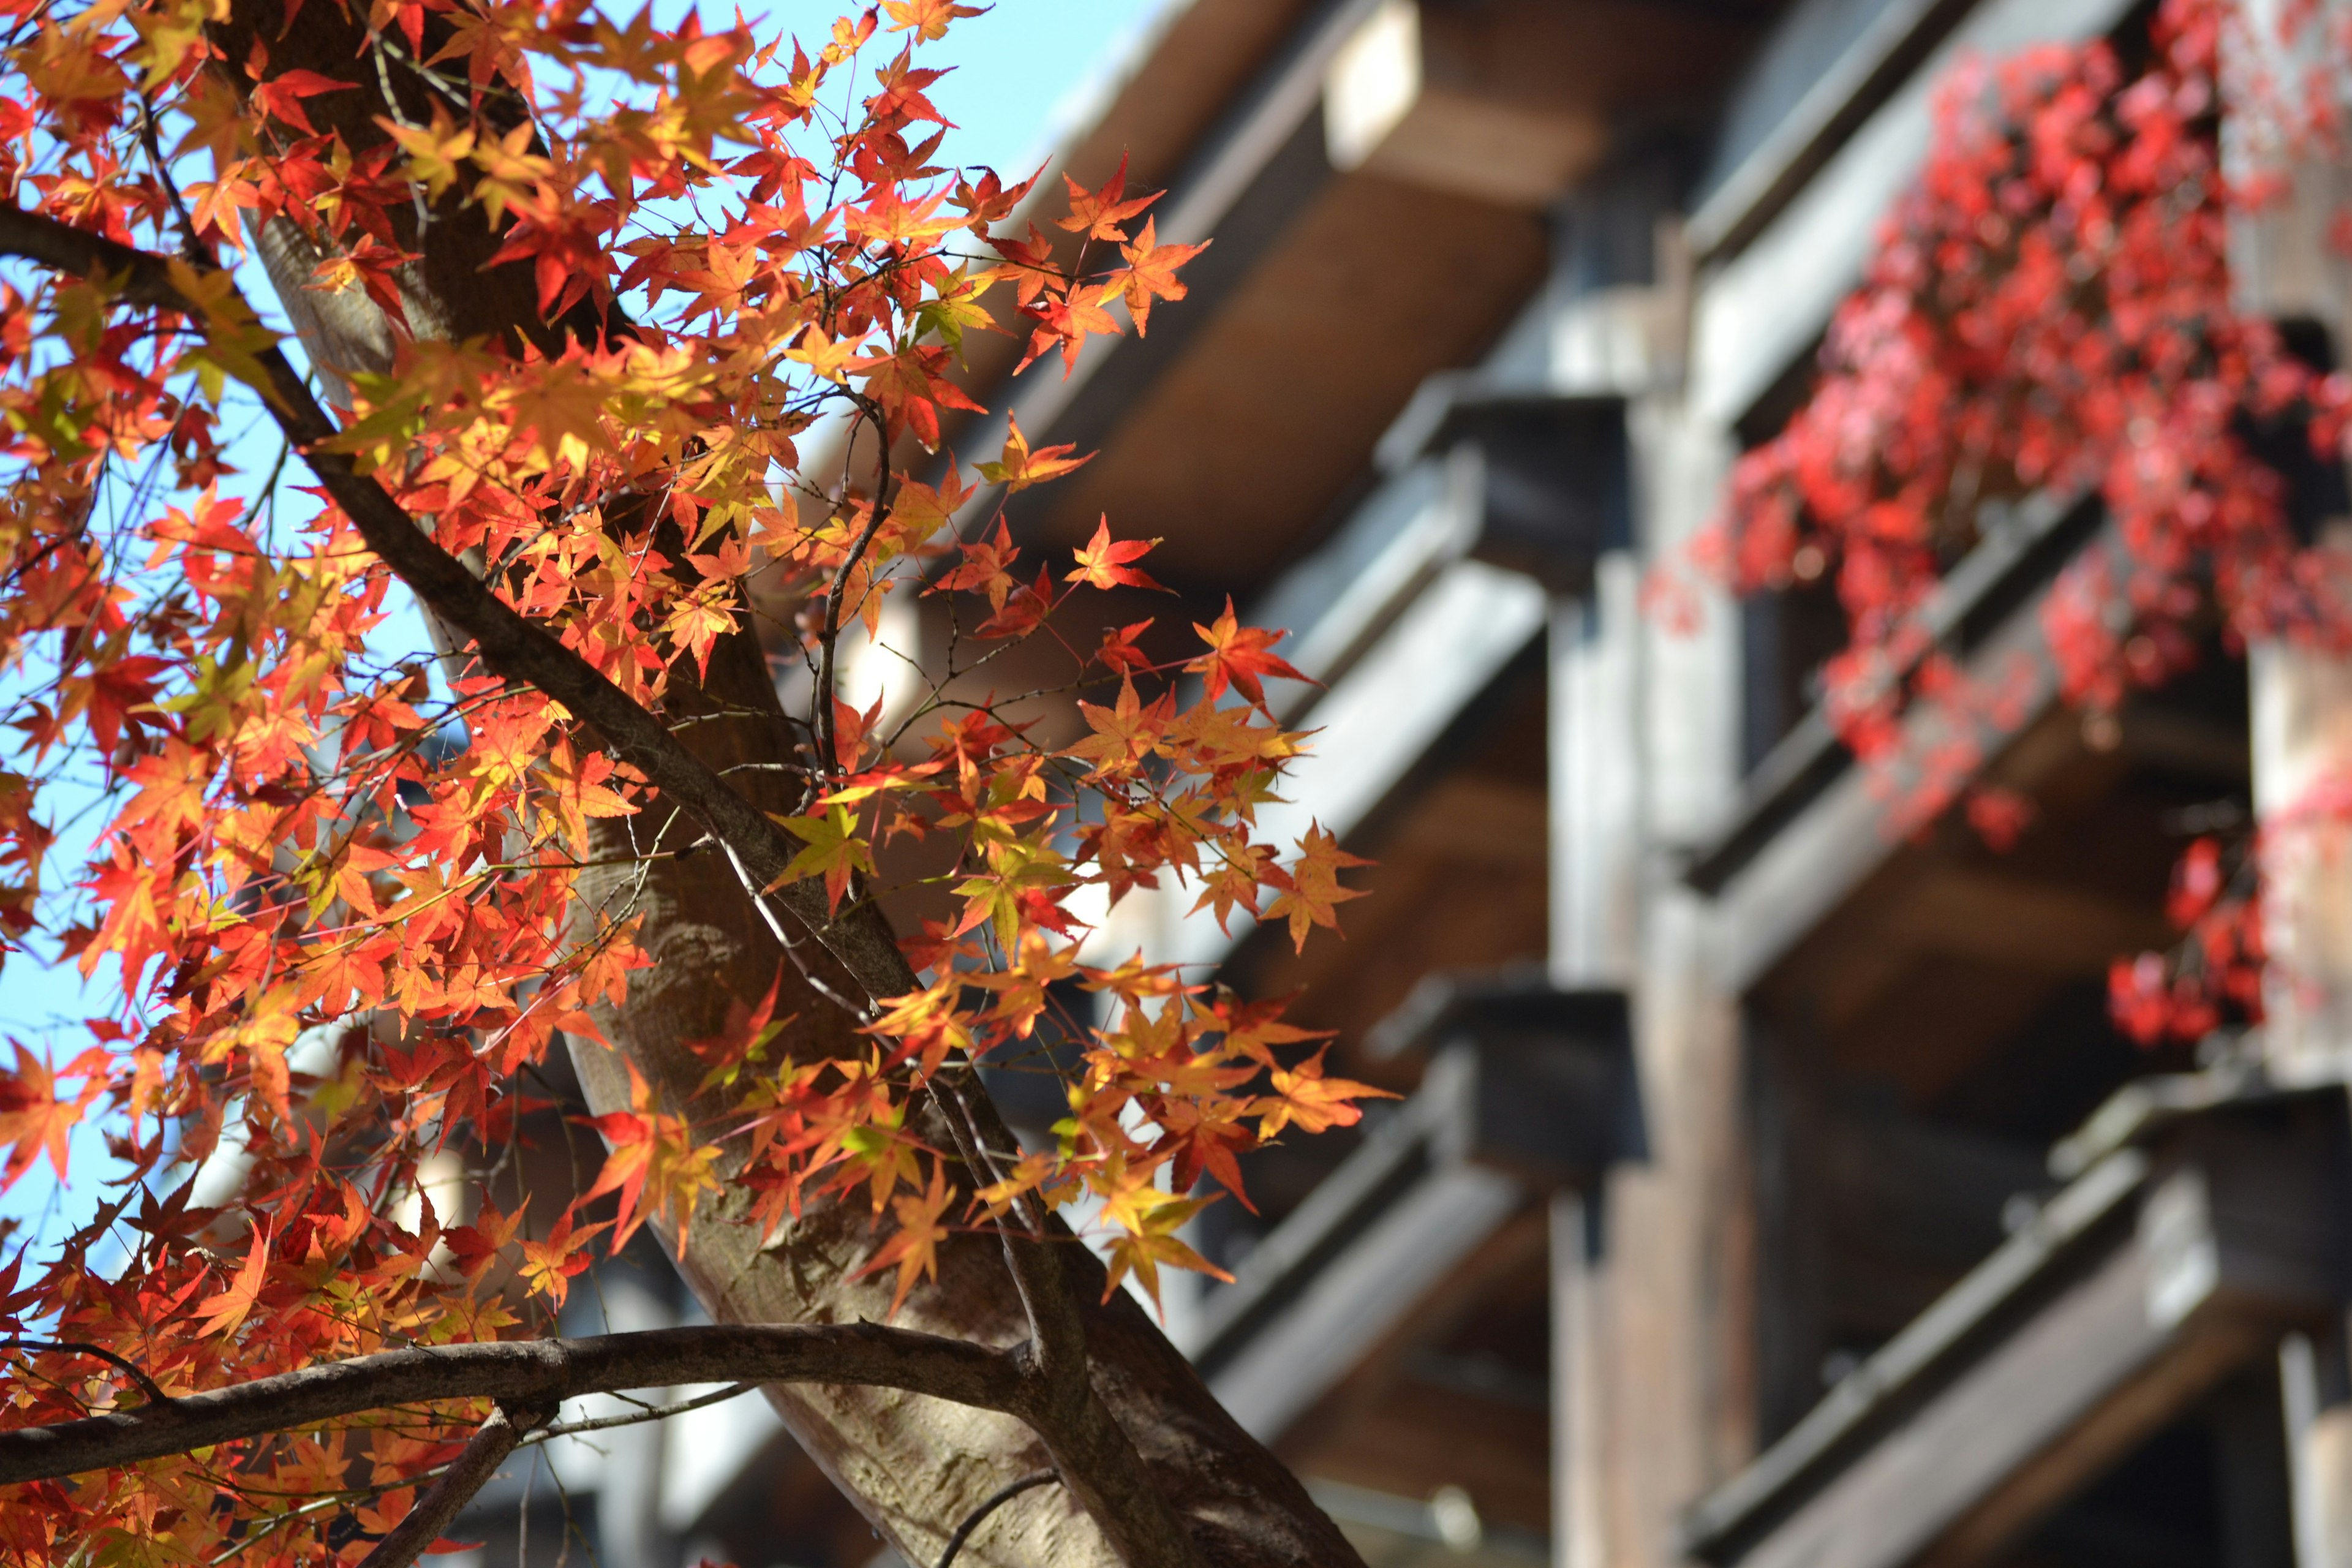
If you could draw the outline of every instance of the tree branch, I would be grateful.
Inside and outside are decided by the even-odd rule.
[[[446,1530],[523,1439],[530,1428],[545,1419],[552,1406],[543,1405],[512,1415],[504,1403],[497,1405],[457,1458],[394,1529],[381,1539],[358,1568],[408,1568]]]
[[[312,1366],[220,1389],[175,1396],[169,1403],[0,1433],[0,1486],[97,1470],[404,1405],[488,1397],[520,1409],[590,1394],[707,1382],[818,1383],[894,1387],[1018,1415],[1025,1403],[1020,1371],[1010,1354],[955,1340],[868,1323],[814,1326],[699,1325],[567,1340],[537,1340],[415,1347]]]

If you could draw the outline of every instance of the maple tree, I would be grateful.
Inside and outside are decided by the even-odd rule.
[[[1297,1482],[1220,1409],[1121,1283],[1206,1265],[1181,1238],[1204,1172],[1245,1202],[1236,1155],[1280,1134],[1353,1122],[1367,1088],[1330,1077],[1307,1033],[1165,966],[1080,956],[1105,908],[1140,887],[1195,884],[1203,915],[1334,927],[1349,858],[1328,833],[1266,844],[1255,819],[1304,741],[1275,721],[1263,683],[1299,677],[1229,605],[1188,656],[1147,653],[1142,622],[1066,638],[1073,597],[1154,585],[1109,519],[1068,565],[1024,556],[993,501],[1086,461],[1010,429],[993,462],[936,462],[965,334],[1005,329],[1066,371],[1092,336],[1145,330],[1199,247],[1159,242],[1149,193],[1068,184],[1056,234],[1026,221],[1033,184],[949,164],[923,51],[977,6],[889,0],[807,40],[562,0],[1,0],[0,411],[8,423],[0,651],[26,772],[0,777],[1,934],[120,981],[65,1062],[19,1046],[0,1074],[0,1183],[67,1160],[72,1128],[97,1121],[120,1167],[96,1220],[60,1250],[0,1266],[0,1554],[12,1562],[405,1563],[434,1543],[481,1482],[572,1394],[704,1381],[765,1384],[793,1432],[910,1559],[925,1562],[1009,1478],[1045,1467],[1060,1483],[1002,1549],[1137,1564],[1354,1561]],[[714,1323],[565,1342],[553,1316],[593,1256],[656,1230]],[[976,619],[903,713],[842,695],[845,637],[913,594],[971,601]],[[569,1050],[607,1153],[583,1190],[497,1197],[550,1049]],[[1055,1143],[1024,1150],[1000,1122],[973,1064],[1036,1045],[1042,1019],[1077,1044]],[[80,878],[55,885],[59,782],[80,770],[104,822]],[[1031,637],[1068,654],[1061,688],[1000,698],[989,661]],[[438,655],[378,647],[396,579],[431,617]],[[239,428],[272,430],[303,501],[240,467]],[[1067,691],[1092,735],[1064,750],[1033,738],[1035,704]],[[436,1212],[426,1166],[456,1151],[476,1167],[462,1214]],[[233,1147],[242,1180],[200,1203],[191,1173]],[[884,905],[909,889],[948,912],[902,933]],[[120,1268],[90,1262],[100,1235],[128,1238]]]
[[[1809,398],[1780,433],[1741,458],[1721,523],[1702,541],[1697,562],[1741,593],[1832,584],[1851,635],[1822,671],[1826,712],[1906,833],[1956,807],[1998,849],[2031,820],[2032,803],[1980,778],[1989,745],[2015,730],[2037,680],[2030,653],[1975,671],[1965,668],[1937,610],[1951,568],[1985,537],[1989,518],[2029,498],[2102,506],[2108,526],[2063,572],[2041,612],[2042,649],[2095,738],[2130,691],[2162,685],[2188,668],[2209,637],[2232,655],[2269,639],[2339,653],[2352,646],[2345,543],[2297,516],[2341,488],[2352,380],[2239,304],[2231,272],[2230,227],[2284,197],[2293,163],[2341,161],[2341,118],[2327,72],[2352,44],[2338,8],[2290,5],[2264,24],[2219,0],[2167,0],[2149,21],[2141,59],[2105,39],[1967,64],[1940,89],[1935,142],[1919,181],[1886,220],[1865,279],[1834,317]],[[2167,912],[2184,935],[2174,952],[2118,956],[2109,984],[2115,1020],[2141,1043],[2199,1039],[2222,1022],[2263,1016],[2262,847],[2206,836],[2181,857]],[[2331,778],[2263,829],[2275,838],[2347,816],[2352,781]],[[2226,161],[2221,132],[2226,104],[2238,156]],[[2337,216],[2333,243],[2352,242],[2352,217]],[[2309,79],[2283,79],[2278,63],[2299,61]]]

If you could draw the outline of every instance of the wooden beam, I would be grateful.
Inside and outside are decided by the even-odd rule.
[[[1892,0],[1875,11],[1780,118],[1706,195],[1689,220],[1685,233],[1694,254],[1701,261],[1717,259],[1737,250],[1769,222],[1917,67],[1969,7],[1965,0]],[[1847,14],[1818,10],[1789,16],[1758,53],[1766,67],[1811,41],[1790,37],[1796,28],[1813,33],[1847,21]],[[1746,92],[1735,95],[1727,118],[1735,124],[1744,120]]]
[[[1211,1386],[1234,1417],[1260,1440],[1273,1441],[1361,1363],[1372,1350],[1418,1316],[1424,1298],[1525,1205],[1524,1194],[1515,1182],[1483,1169],[1465,1165],[1433,1173],[1410,1190],[1210,1379]]]
[[[1395,178],[1510,205],[1542,206],[1598,162],[1607,143],[1608,129],[1598,105],[1565,100],[1555,91],[1526,98],[1500,93],[1466,69],[1455,37],[1465,18],[1427,11],[1412,0],[1386,0],[1348,40],[1334,58],[1326,93],[1326,124],[1332,162],[1345,169],[1364,168]]]
[[[2061,885],[1948,863],[1929,870],[1896,906],[1884,941],[1919,951],[1948,952],[2032,973],[2058,974],[2104,973],[2116,955],[2165,945],[2173,935],[2159,910]]]

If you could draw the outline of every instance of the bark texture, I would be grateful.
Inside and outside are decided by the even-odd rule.
[[[600,1020],[614,1049],[573,1045],[580,1079],[595,1110],[625,1107],[631,1063],[667,1104],[705,1116],[722,1108],[688,1103],[702,1068],[686,1043],[719,1034],[731,1003],[756,1001],[782,970],[779,1011],[795,1014],[791,1048],[806,1058],[858,1048],[854,1019],[799,977],[720,851],[596,872],[581,888],[584,911],[631,912],[653,966],[635,975],[627,1002]],[[1103,1303],[1103,1273],[1089,1253],[1063,1238],[1063,1276],[1080,1300],[1093,1388],[1210,1562],[1235,1566],[1357,1563],[1357,1556],[1281,1463],[1231,1420],[1182,1357],[1123,1291]],[[1051,1466],[1043,1443],[1013,1417],[891,1388],[793,1384],[767,1391],[790,1430],[886,1537],[914,1563],[934,1562],[958,1522],[1013,1479]],[[887,1279],[850,1279],[881,1239],[862,1205],[818,1204],[765,1247],[751,1227],[726,1222],[749,1207],[747,1194],[730,1190],[698,1215],[679,1268],[719,1323],[845,1325],[884,1318],[891,1291]],[[402,244],[425,258],[404,279],[407,316],[421,333],[557,350],[567,334],[626,329],[584,304],[554,323],[540,319],[528,266],[484,267],[498,239],[456,187],[436,205],[394,213]],[[275,0],[235,0],[216,36],[226,61],[250,61],[263,43],[271,72],[309,68],[354,84],[306,100],[313,119],[357,149],[383,141],[378,118],[429,120],[435,88],[404,64],[378,75],[356,24],[330,0],[292,13]],[[758,808],[793,805],[783,773],[752,771],[789,757],[793,734],[757,641],[746,631],[719,644],[704,683],[678,671],[666,714],[679,740]],[[1020,1344],[1029,1330],[1003,1252],[994,1239],[973,1235],[941,1247],[940,1279],[911,1294],[896,1325],[997,1349]],[[300,289],[314,259],[290,225],[266,233],[260,251],[331,397],[343,392],[342,372],[383,368],[391,349],[388,327],[355,292],[326,298]],[[1077,1568],[1117,1559],[1068,1487],[1040,1487],[1013,1500],[961,1562]],[[800,960],[847,994],[902,964],[878,916],[827,934],[834,954],[803,939]],[[659,805],[636,818],[600,824],[600,852],[685,847],[703,834],[699,823],[659,820]]]

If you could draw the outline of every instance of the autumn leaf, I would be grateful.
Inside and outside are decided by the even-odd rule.
[[[587,1245],[601,1233],[611,1227],[614,1222],[601,1221],[575,1230],[573,1211],[568,1208],[543,1240],[524,1240],[521,1275],[530,1294],[546,1297],[553,1308],[561,1309],[568,1293],[570,1280],[587,1269],[593,1260]]]
[[[884,0],[884,9],[892,20],[888,31],[896,32],[914,29],[919,41],[932,42],[945,37],[951,20],[982,15],[988,7],[958,4],[951,0]]]
[[[302,100],[329,92],[352,89],[353,83],[338,80],[310,69],[289,69],[255,80],[249,95],[253,105],[269,116],[309,135],[318,134],[302,106]]]
[[[1361,1117],[1361,1109],[1353,1102],[1365,1098],[1395,1099],[1394,1093],[1352,1080],[1325,1078],[1322,1067],[1324,1050],[1290,1069],[1276,1068],[1269,1076],[1273,1094],[1259,1100],[1253,1110],[1260,1118],[1259,1139],[1271,1140],[1290,1125],[1312,1133],[1355,1124]]]
[[[852,1274],[851,1279],[863,1279],[895,1265],[898,1272],[888,1316],[894,1319],[917,1279],[928,1277],[936,1282],[938,1275],[937,1247],[950,1233],[939,1220],[954,1195],[946,1184],[942,1163],[933,1160],[929,1188],[919,1194],[905,1194],[891,1200],[896,1226],[890,1237],[867,1263]]]
[[[199,1316],[194,1331],[205,1336],[232,1334],[247,1319],[256,1306],[264,1282],[269,1259],[270,1237],[263,1229],[255,1228],[245,1260],[226,1289],[198,1303],[194,1310]]]
[[[675,1224],[677,1247],[683,1257],[692,1215],[702,1194],[719,1187],[714,1169],[720,1152],[717,1145],[697,1142],[684,1117],[662,1109],[634,1062],[628,1063],[632,1109],[591,1119],[610,1147],[605,1163],[583,1201],[612,1192],[618,1194],[613,1247],[617,1251],[646,1220],[660,1216]]]
[[[530,1201],[528,1194],[511,1214],[503,1212],[494,1204],[485,1202],[472,1224],[445,1228],[440,1238],[461,1274],[470,1280],[479,1280],[510,1244],[520,1226]]]
[[[870,873],[875,869],[868,844],[858,835],[856,814],[848,805],[839,805],[802,816],[775,816],[782,826],[803,841],[803,847],[789,865],[777,885],[817,875],[824,877],[830,906],[836,910],[854,877],[861,871]]]
[[[999,515],[993,537],[962,542],[958,547],[963,558],[961,563],[942,574],[927,593],[962,591],[982,593],[988,600],[992,611],[1002,611],[1007,596],[1019,585],[1008,568],[1020,552],[1011,539],[1004,520]]]
[[[1118,242],[1127,238],[1122,224],[1157,202],[1161,192],[1122,202],[1129,160],[1123,153],[1118,170],[1100,189],[1089,192],[1068,174],[1064,175],[1071,207],[1069,216],[1055,220],[1059,227],[1094,240]]]
[[[1052,300],[1029,307],[1025,313],[1036,323],[1024,355],[1016,369],[1023,369],[1045,353],[1058,349],[1064,359],[1066,379],[1074,370],[1086,338],[1091,335],[1117,335],[1120,330],[1118,321],[1098,304],[1085,297]]]
[[[1008,414],[1008,428],[999,462],[978,464],[978,473],[990,483],[1003,484],[1010,494],[1068,473],[1090,461],[1095,453],[1074,458],[1067,456],[1075,449],[1075,443],[1051,446],[1032,452],[1015,417]]]
[[[1075,552],[1076,569],[1066,574],[1065,581],[1085,584],[1102,590],[1125,585],[1167,591],[1149,575],[1127,563],[1139,559],[1158,544],[1160,540],[1114,542],[1109,536],[1107,514],[1098,521],[1097,529],[1088,543]]]
[[[792,1021],[792,1015],[779,1020],[774,1014],[783,978],[780,971],[756,1005],[748,1007],[739,999],[730,997],[726,1022],[718,1037],[687,1041],[687,1048],[709,1066],[696,1091],[699,1093],[719,1085],[733,1083],[743,1067],[761,1061],[768,1047]]]
[[[797,344],[786,352],[786,358],[803,363],[824,379],[839,384],[845,383],[848,370],[861,353],[861,341],[855,338],[836,340],[828,336],[822,328],[812,325],[805,330]]]
[[[1103,1300],[1107,1301],[1129,1272],[1134,1273],[1155,1305],[1160,1300],[1159,1268],[1163,1264],[1197,1272],[1231,1283],[1232,1276],[1205,1259],[1175,1234],[1214,1197],[1187,1198],[1160,1189],[1151,1183],[1150,1173],[1115,1167],[1108,1180],[1088,1179],[1102,1195],[1101,1218],[1117,1228],[1104,1245],[1108,1274]]]
[[[11,1187],[45,1153],[58,1179],[62,1182],[67,1174],[71,1132],[104,1081],[94,1074],[86,1079],[82,1094],[76,1100],[60,1100],[47,1058],[29,1051],[21,1042],[12,1042],[16,1061],[13,1071],[0,1071],[0,1144],[12,1145],[5,1167],[0,1167],[0,1193]],[[87,1072],[92,1063],[77,1063]]]
[[[1131,683],[1124,680],[1114,706],[1108,708],[1080,700],[1079,710],[1095,733],[1071,746],[1065,754],[1084,759],[1093,765],[1092,776],[1098,778],[1125,775],[1150,756],[1165,753],[1164,737],[1174,716],[1174,694],[1165,692],[1147,708],[1142,704]]]
[[[1139,636],[1153,624],[1152,618],[1106,630],[1102,642],[1093,656],[1097,662],[1126,678],[1150,669],[1152,662],[1136,643]]]
[[[1135,243],[1120,247],[1129,268],[1116,275],[1104,286],[1105,299],[1115,293],[1123,296],[1139,335],[1146,334],[1150,311],[1154,300],[1180,300],[1187,296],[1187,286],[1176,279],[1175,271],[1208,247],[1206,242],[1198,246],[1158,245],[1156,239],[1156,218],[1147,220],[1146,227]]]
[[[1341,851],[1334,836],[1311,823],[1306,837],[1295,841],[1300,854],[1287,869],[1287,883],[1266,910],[1268,921],[1287,919],[1296,951],[1301,951],[1310,927],[1318,925],[1337,931],[1336,905],[1363,896],[1360,890],[1346,889],[1339,881],[1339,873],[1345,868],[1367,866],[1374,862]]]
[[[1206,695],[1213,700],[1222,696],[1229,685],[1241,692],[1251,704],[1264,711],[1266,706],[1261,679],[1273,677],[1306,682],[1310,679],[1269,650],[1286,634],[1239,626],[1229,595],[1223,614],[1212,627],[1194,623],[1194,629],[1209,646],[1209,651],[1185,665],[1186,671],[1203,675]]]

